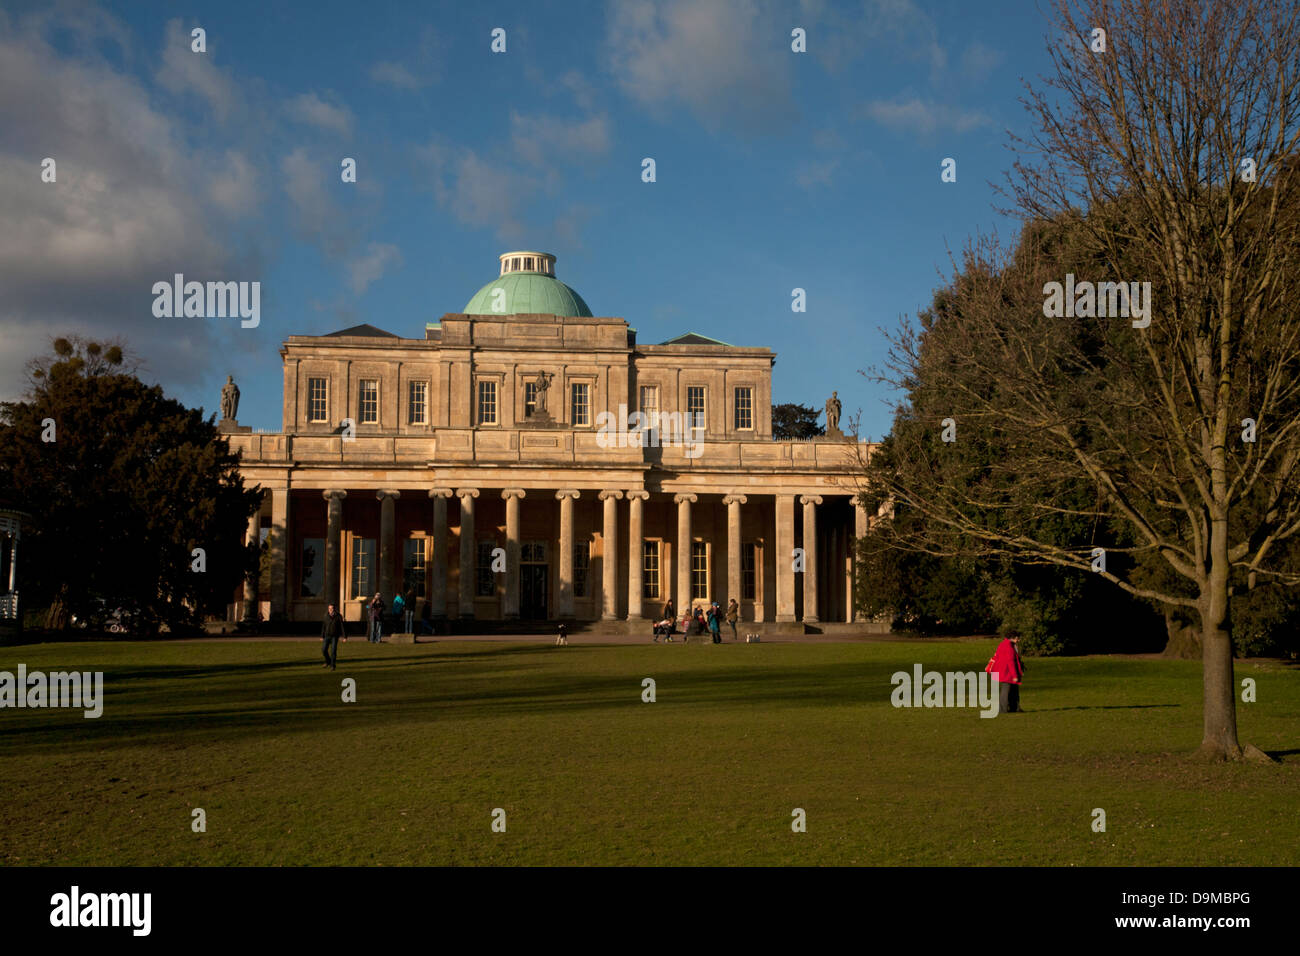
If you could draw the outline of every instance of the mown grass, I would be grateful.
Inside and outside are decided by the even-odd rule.
[[[343,647],[338,672],[321,669],[317,643],[112,643],[41,645],[0,649],[0,668],[103,670],[106,682],[104,715],[89,721],[78,711],[0,710],[0,862],[7,865],[550,864],[1295,865],[1300,853],[1300,669],[1276,664],[1239,663],[1237,676],[1257,679],[1258,703],[1238,705],[1242,739],[1281,756],[1281,765],[1199,763],[1188,756],[1200,742],[1200,664],[1114,657],[1030,660],[1021,714],[982,720],[975,709],[895,709],[889,676],[918,662],[928,670],[981,670],[993,645],[968,642],[631,646],[451,643],[376,647],[354,639]],[[357,703],[341,702],[344,677],[357,679]],[[807,811],[807,833],[791,832],[792,809]],[[657,702],[641,702],[644,677],[657,680]],[[207,833],[190,829],[194,807],[207,811]],[[506,810],[507,831],[491,832],[492,810]],[[1093,808],[1107,812],[1106,833],[1092,831]]]

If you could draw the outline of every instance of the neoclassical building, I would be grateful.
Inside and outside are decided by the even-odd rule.
[[[852,539],[866,530],[866,515],[854,502],[856,461],[871,449],[841,436],[802,442],[772,439],[771,376],[776,354],[766,347],[734,346],[694,333],[647,345],[622,318],[594,316],[580,295],[555,277],[555,256],[532,251],[501,255],[499,273],[457,311],[410,339],[366,324],[321,336],[291,336],[283,343],[283,424],[279,433],[253,433],[237,424],[225,401],[223,423],[247,483],[264,489],[263,507],[248,532],[269,551],[269,570],[240,597],[266,620],[319,620],[329,599],[340,602],[348,619],[359,619],[363,601],[379,591],[389,607],[395,590],[413,590],[436,620],[642,620],[656,617],[670,598],[676,606],[738,598],[745,621],[813,624],[854,621]]]

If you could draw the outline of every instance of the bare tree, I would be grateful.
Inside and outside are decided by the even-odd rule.
[[[1300,238],[1296,150],[1300,127],[1300,6],[1285,0],[1060,0],[1048,49],[1056,72],[1024,99],[1037,131],[1022,141],[1008,190],[1027,226],[1012,256],[985,242],[971,247],[952,286],[936,297],[935,309],[896,337],[888,379],[909,391],[872,492],[926,517],[895,544],[937,554],[1001,555],[1103,575],[1121,588],[1198,617],[1204,677],[1204,755],[1239,758],[1230,611],[1233,588],[1300,585],[1294,564],[1281,560],[1300,535]],[[979,471],[947,467],[960,442],[997,448]],[[948,407],[949,435],[934,410]],[[1068,541],[1061,530],[1093,529]]]

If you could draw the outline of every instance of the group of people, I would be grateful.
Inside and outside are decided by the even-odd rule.
[[[688,641],[692,626],[698,636],[706,634],[711,636],[713,643],[722,643],[721,630],[723,621],[730,625],[734,641],[737,637],[736,625],[739,619],[739,604],[733,597],[724,613],[716,601],[706,609],[698,604],[684,613],[680,625],[684,640]],[[670,599],[665,605],[660,620],[654,623],[654,641],[658,642],[661,637],[670,642],[678,627],[673,603]]]
[[[398,621],[403,625],[403,633],[416,633],[415,607],[418,600],[413,588],[407,590],[405,594],[395,594],[391,609],[392,630],[397,627]],[[368,626],[368,639],[373,643],[379,643],[382,638],[384,623],[384,605],[380,593],[377,592],[367,606]],[[429,602],[425,600],[419,622],[420,633],[434,634]]]

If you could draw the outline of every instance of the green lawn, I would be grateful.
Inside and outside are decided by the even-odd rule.
[[[1280,765],[1198,763],[1188,757],[1200,741],[1200,663],[1106,658],[1029,660],[1023,714],[982,720],[975,709],[894,709],[890,674],[919,662],[928,670],[981,670],[992,642],[606,646],[456,643],[375,647],[356,639],[342,646],[338,672],[319,668],[318,643],[95,643],[0,648],[0,670],[103,670],[106,696],[103,717],[88,721],[77,711],[0,710],[0,864],[764,864],[1294,865],[1300,853],[1300,668],[1239,662],[1236,675],[1258,681],[1258,703],[1238,705],[1241,739],[1282,756]],[[341,702],[342,678],[356,678],[358,702]],[[657,680],[657,703],[641,702],[642,678]],[[193,807],[207,811],[207,833],[191,832]],[[492,833],[491,814],[499,806],[507,813],[507,832]],[[807,812],[807,833],[791,832],[791,810]],[[1092,809],[1106,810],[1107,832],[1092,832]]]

